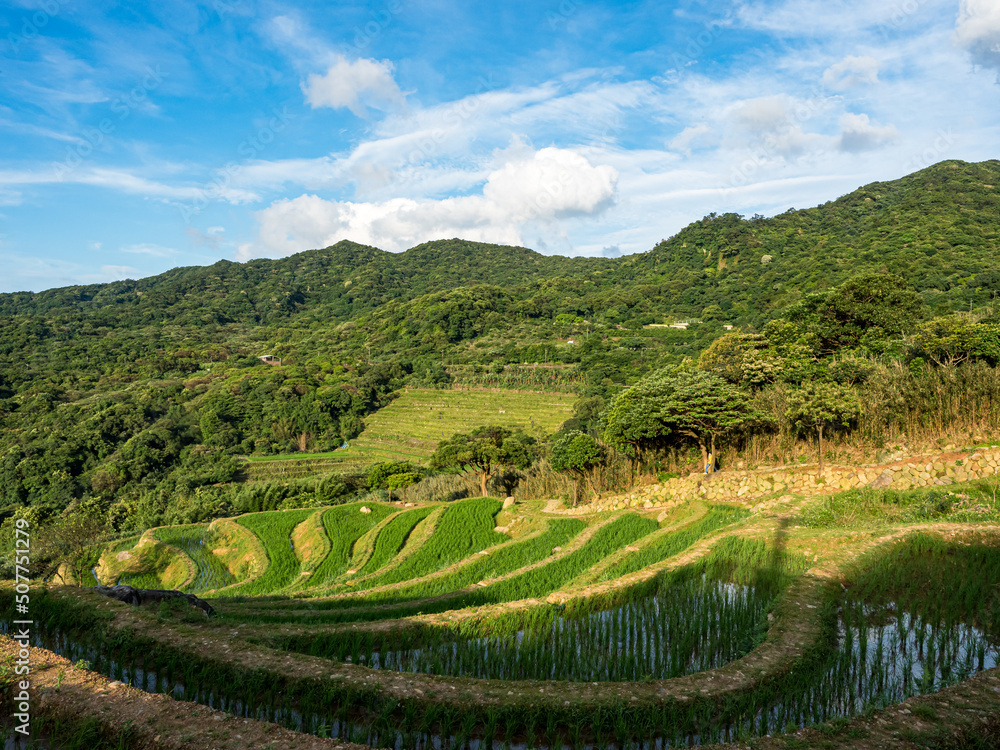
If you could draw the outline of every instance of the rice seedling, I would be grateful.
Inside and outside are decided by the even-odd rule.
[[[347,569],[354,544],[360,536],[394,512],[392,507],[373,503],[367,506],[353,504],[331,508],[323,513],[323,526],[330,541],[330,550],[306,582],[307,587],[316,587],[329,582],[336,578]],[[361,507],[366,507],[369,513],[361,513]]]
[[[194,580],[183,590],[190,593],[198,593],[236,583],[236,578],[215,554],[211,550],[211,538],[206,525],[165,527],[153,531],[154,537],[184,552],[195,564],[197,570]]]
[[[606,580],[622,577],[679,553],[703,537],[733,523],[737,522],[749,516],[749,511],[740,507],[727,505],[716,505],[710,507],[705,516],[690,526],[665,535],[656,542],[645,546],[621,560],[603,572],[601,579]]]
[[[375,542],[373,553],[366,563],[358,572],[359,577],[381,570],[402,548],[416,525],[423,520],[435,510],[434,506],[427,506],[418,508],[402,513],[390,522],[381,532]]]
[[[261,576],[217,591],[215,595],[226,596],[256,596],[267,595],[287,586],[300,574],[300,564],[294,552],[291,537],[292,529],[315,511],[309,509],[288,511],[273,511],[246,515],[237,519],[238,523],[251,531],[260,539],[268,555],[269,563],[267,568]]]
[[[385,585],[415,579],[459,561],[477,552],[507,540],[505,536],[494,531],[495,523],[494,518],[501,509],[503,503],[492,498],[479,497],[461,501],[447,507],[433,535],[421,548],[399,565],[365,581],[366,588],[378,585]]]

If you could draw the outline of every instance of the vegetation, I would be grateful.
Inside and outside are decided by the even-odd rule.
[[[458,433],[440,443],[431,458],[431,468],[452,469],[478,474],[482,496],[488,497],[487,484],[494,475],[505,469],[526,469],[534,460],[531,450],[533,439],[525,435],[497,425],[476,428],[469,434]]]
[[[328,584],[347,570],[355,542],[364,533],[393,513],[392,507],[376,504],[366,506],[353,504],[329,509],[322,514],[323,526],[327,536],[331,542],[331,549],[309,578],[305,585],[311,588]],[[370,512],[364,513],[360,510],[365,506]]]
[[[563,433],[553,441],[552,446],[551,466],[556,471],[569,473],[574,476],[575,482],[573,503],[575,507],[579,498],[581,481],[588,478],[590,472],[605,461],[605,451],[603,447],[595,438],[578,430],[572,430]]]
[[[797,426],[804,427],[815,431],[818,435],[819,455],[819,476],[823,476],[823,431],[829,425],[840,425],[846,427],[860,414],[860,403],[855,393],[847,387],[834,383],[819,382],[807,384],[791,393],[786,417]]]
[[[999,162],[944,163],[892,183],[869,185],[832,203],[771,218],[710,215],[643,254],[617,260],[545,257],[526,250],[452,240],[425,244],[397,256],[346,242],[284,259],[174,270],[155,278],[0,297],[0,576],[13,577],[19,529],[31,528],[32,574],[182,588],[214,597],[220,617],[209,621],[183,604],[133,611],[68,588],[33,583],[32,614],[40,639],[116,679],[311,732],[387,747],[499,745],[639,748],[750,739],[827,720],[825,732],[882,731],[878,743],[955,746],[952,735],[888,737],[890,722],[857,723],[867,712],[968,679],[999,659],[997,537],[980,523],[1000,519],[995,480],[906,491],[861,488],[814,499],[791,495],[728,499],[699,516],[653,487],[718,455],[722,469],[813,461],[877,462],[994,441],[1000,424]],[[300,652],[408,671],[388,676],[296,661]],[[949,727],[964,715],[930,695],[919,719]],[[448,675],[543,679],[544,685],[463,681],[452,691]],[[562,511],[556,499],[614,496],[601,507]],[[13,619],[15,588],[0,583],[0,616]],[[914,523],[944,530],[940,536],[907,534]],[[519,503],[505,512],[496,497],[511,494]],[[261,354],[281,356],[282,366],[263,364]]]
[[[294,583],[300,572],[300,563],[294,552],[291,536],[295,527],[304,521],[312,514],[312,510],[297,510],[253,514],[239,518],[238,523],[256,535],[264,545],[269,561],[267,567],[261,575],[244,583],[237,584],[217,593],[232,596],[252,596],[272,593]]]

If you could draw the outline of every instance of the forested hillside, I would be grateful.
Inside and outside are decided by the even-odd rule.
[[[994,300],[1000,288],[1000,161],[977,163],[945,162],[895,182],[870,184],[831,203],[770,218],[710,215],[645,253],[620,259],[547,257],[524,249],[453,240],[430,242],[396,255],[346,241],[286,258],[178,269],[142,280],[0,296],[0,520],[17,513],[43,519],[73,519],[75,534],[138,531],[155,524],[198,521],[238,511],[239,456],[330,450],[360,433],[366,416],[382,407],[405,385],[438,387],[450,384],[574,388],[581,398],[571,426],[598,431],[604,407],[645,374],[697,359],[713,341],[720,341],[703,365],[741,387],[830,377],[826,362],[831,356],[883,358],[906,366],[974,360],[996,365]],[[348,476],[324,483],[325,498],[345,497],[357,488]],[[271,368],[257,358],[265,353],[280,356],[285,365]],[[957,310],[974,315],[964,322],[946,317]]]

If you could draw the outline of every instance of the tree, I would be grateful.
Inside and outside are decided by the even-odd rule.
[[[918,293],[908,287],[902,277],[878,272],[867,272],[851,278],[829,293],[811,295],[789,311],[790,317],[800,319],[816,327],[822,350],[827,353],[859,345],[863,338],[870,340],[879,336],[897,335],[911,329],[926,313],[926,306]]]
[[[390,502],[392,500],[392,490],[404,488],[421,480],[423,476],[418,467],[408,462],[381,462],[371,466],[366,475],[366,482],[369,490],[388,489]]]
[[[415,471],[394,474],[386,478],[384,486],[389,491],[389,500],[391,503],[392,497],[392,491],[404,489],[423,480],[423,474]]]
[[[718,375],[731,383],[753,387],[758,387],[776,380],[781,372],[782,361],[773,350],[769,350],[767,340],[762,334],[732,332],[724,334],[715,340],[701,354],[698,361],[699,369]]]
[[[911,343],[910,353],[911,357],[923,357],[932,361],[939,366],[954,365],[969,360],[985,360],[994,366],[1000,359],[1000,325],[968,321],[956,316],[949,316],[928,321],[919,327]]]
[[[823,477],[823,441],[824,429],[828,426],[839,424],[846,427],[860,415],[860,401],[854,390],[839,384],[820,381],[809,383],[789,395],[789,406],[786,412],[786,418],[800,428],[816,431],[818,435],[819,453],[819,463],[818,476]]]
[[[765,423],[769,419],[752,406],[749,394],[715,374],[701,371],[676,371],[669,367],[653,373],[616,398],[605,416],[605,440],[631,454],[646,447],[663,447],[669,439],[677,437],[694,439],[701,448],[703,463],[707,463],[709,451],[715,454],[717,441],[726,434]]]
[[[533,463],[534,459],[531,449],[534,440],[520,431],[516,431],[500,426],[478,426],[471,434],[457,433],[447,440],[439,443],[430,461],[431,468],[457,469],[465,473],[474,473],[479,476],[482,496],[488,496],[487,485],[490,478],[502,469],[525,469]]]
[[[551,460],[552,468],[560,472],[571,474],[574,478],[574,492],[573,505],[576,506],[580,493],[580,482],[589,476],[589,472],[604,462],[605,456],[604,448],[592,436],[576,430],[561,433],[552,443]],[[594,490],[592,482],[590,489]]]

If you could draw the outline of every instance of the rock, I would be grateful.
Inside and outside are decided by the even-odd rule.
[[[174,590],[162,590],[140,589],[125,585],[105,586],[100,585],[91,588],[97,593],[113,598],[133,606],[139,606],[143,604],[181,598],[186,599],[190,605],[198,608],[205,612],[206,616],[210,617],[215,614],[214,609],[205,601],[191,594],[187,594]]]
[[[657,523],[661,523],[666,519],[668,515],[666,511],[663,511],[657,515]]]
[[[359,511],[363,514],[369,514],[372,512],[370,508],[366,506],[362,506]]]
[[[502,508],[505,510],[510,508],[514,506],[515,502],[514,498],[511,496],[507,496],[503,502]]]
[[[885,471],[869,484],[870,487],[875,488],[882,488],[890,486],[892,483],[892,473],[888,471]]]

